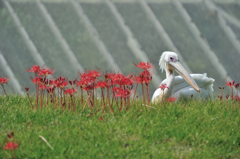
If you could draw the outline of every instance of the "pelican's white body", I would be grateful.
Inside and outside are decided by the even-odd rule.
[[[192,94],[194,98],[199,98],[205,99],[210,97],[211,99],[213,96],[213,83],[215,80],[206,76],[207,74],[205,73],[203,74],[191,74],[191,76],[195,81],[199,87],[200,91],[200,93],[199,93],[192,87],[180,76],[176,76],[174,77],[173,86],[170,88],[173,90],[169,90],[171,95],[168,97],[173,97],[179,99],[177,98],[181,97],[185,99],[190,98]],[[167,88],[163,90],[162,91],[159,87],[154,93],[152,98],[152,102],[158,98],[162,98],[161,93],[162,95],[164,90],[165,92]],[[168,83],[166,79],[162,81],[160,85]]]
[[[194,99],[199,97],[203,99],[210,98],[214,97],[213,96],[213,84],[215,80],[212,78],[207,77],[207,73],[201,74],[193,74],[189,75],[188,73],[183,67],[180,63],[177,54],[173,52],[165,51],[167,52],[163,52],[160,58],[159,62],[160,68],[163,72],[164,69],[166,73],[166,79],[161,82],[160,86],[164,84],[168,87],[162,90],[159,88],[155,91],[152,98],[152,102],[155,103],[169,98],[172,97],[179,99],[180,97],[185,99],[190,98],[192,94]],[[182,76],[175,76],[174,70],[181,75]]]

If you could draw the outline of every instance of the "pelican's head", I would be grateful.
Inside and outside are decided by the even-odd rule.
[[[159,62],[160,68],[162,71],[164,70],[170,74],[172,74],[174,70],[175,71],[187,81],[196,91],[200,92],[199,88],[195,81],[194,80],[181,64],[179,61],[178,55],[174,52],[166,51],[164,52],[163,52],[160,58]]]

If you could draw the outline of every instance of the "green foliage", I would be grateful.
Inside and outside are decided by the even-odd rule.
[[[77,105],[78,112],[75,114],[67,110],[55,109],[50,106],[41,110],[32,110],[27,98],[19,96],[9,96],[7,97],[0,97],[0,110],[1,114],[0,123],[0,145],[4,146],[6,142],[7,134],[14,130],[15,136],[14,141],[18,143],[19,147],[16,151],[18,158],[119,158],[239,158],[240,147],[240,136],[239,132],[240,126],[240,117],[239,104],[234,102],[231,106],[231,101],[225,101],[222,103],[219,101],[180,101],[176,103],[167,103],[160,105],[150,105],[155,108],[148,111],[146,107],[135,101],[133,105],[126,111],[117,111],[114,104],[115,114],[106,113],[101,121],[102,113],[97,111],[99,108],[92,109],[87,108],[82,113],[82,106]],[[0,148],[0,158],[10,158],[10,152]],[[39,137],[39,135],[43,136],[50,144],[55,149],[51,150]]]

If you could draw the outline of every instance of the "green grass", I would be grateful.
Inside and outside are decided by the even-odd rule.
[[[240,126],[240,117],[239,105],[236,110],[234,103],[232,109],[229,101],[227,109],[225,102],[216,101],[212,102],[191,101],[185,102],[169,103],[164,105],[153,105],[157,110],[151,109],[148,112],[147,107],[134,104],[126,111],[119,112],[115,110],[115,114],[105,114],[104,118],[100,122],[101,113],[94,110],[86,109],[82,113],[82,106],[78,105],[78,110],[77,115],[68,111],[64,111],[60,109],[53,109],[51,106],[42,110],[32,110],[27,98],[18,96],[11,96],[7,97],[0,97],[0,145],[4,146],[7,138],[6,134],[14,130],[15,136],[15,140],[19,145],[19,149],[16,150],[18,158],[240,158],[240,136],[239,132]],[[0,158],[11,158],[10,152],[0,148]],[[52,151],[38,136],[42,134],[54,149]],[[95,113],[90,117],[89,113]]]

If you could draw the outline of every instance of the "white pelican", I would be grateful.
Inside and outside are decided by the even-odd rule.
[[[190,98],[192,94],[194,98],[199,97],[203,99],[205,99],[209,97],[212,98],[213,94],[213,82],[216,81],[212,78],[207,78],[206,73],[202,74],[192,74],[190,75],[181,64],[178,57],[176,53],[167,51],[163,52],[160,58],[159,62],[160,68],[163,72],[164,69],[166,73],[166,79],[161,82],[160,86],[164,84],[169,88],[167,88],[163,89],[159,88],[155,91],[153,95],[152,100],[153,103],[157,103],[163,100],[167,99],[171,97],[177,98],[182,97],[185,99]],[[175,77],[174,72],[175,71],[181,75]]]

